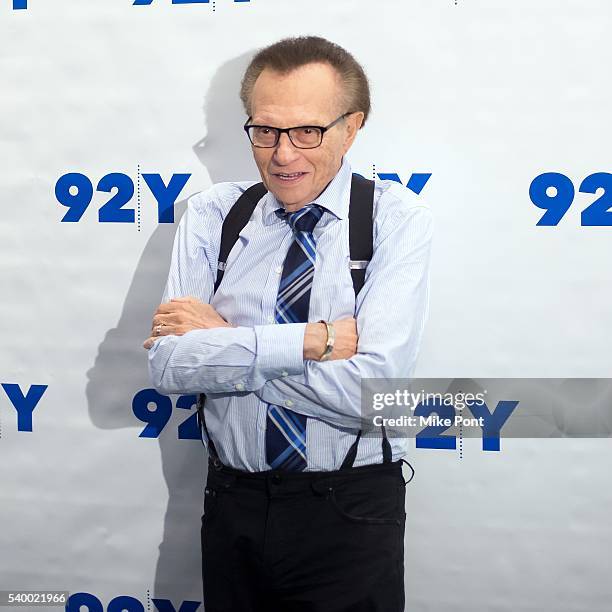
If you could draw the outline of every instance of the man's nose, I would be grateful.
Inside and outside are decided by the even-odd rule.
[[[277,144],[274,154],[277,162],[282,165],[285,165],[296,159],[299,155],[299,150],[292,143],[287,132],[280,134],[279,142]]]

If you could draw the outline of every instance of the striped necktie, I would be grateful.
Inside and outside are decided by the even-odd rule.
[[[288,213],[283,209],[276,209],[275,214],[288,222],[294,232],[294,239],[285,258],[276,304],[275,317],[277,323],[307,322],[312,282],[314,275],[315,250],[316,246],[313,234],[313,229],[322,216],[323,209],[315,203],[304,207],[293,213]],[[266,461],[271,468],[292,471],[303,471],[307,466],[306,449],[306,425],[307,417],[275,404],[268,404],[266,423]]]

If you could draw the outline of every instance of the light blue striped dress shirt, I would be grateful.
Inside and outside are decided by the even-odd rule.
[[[315,202],[326,209],[314,230],[317,252],[308,321],[329,320],[357,316],[358,352],[350,359],[321,362],[302,359],[305,323],[275,324],[274,312],[283,263],[293,237],[289,225],[273,213],[282,204],[269,192],[263,197],[230,253],[224,277],[213,298],[213,292],[223,219],[242,193],[256,181],[221,182],[191,197],[176,231],[169,274],[162,302],[189,294],[211,304],[224,319],[237,327],[193,330],[181,336],[161,336],[148,351],[149,374],[156,389],[165,394],[207,393],[205,411],[207,427],[223,464],[242,470],[259,471],[270,469],[265,460],[266,403],[282,405],[307,416],[307,471],[338,469],[359,428],[361,378],[408,378],[413,372],[428,310],[429,294],[429,265],[433,216],[422,198],[398,183],[386,180],[375,182],[373,239],[374,253],[366,272],[365,283],[356,301],[349,268],[349,234],[348,215],[352,169],[345,156],[337,174]],[[381,437],[361,437],[354,466],[382,462]],[[407,453],[408,440],[390,437],[394,462]]]

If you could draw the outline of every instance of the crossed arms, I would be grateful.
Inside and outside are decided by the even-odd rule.
[[[154,386],[162,393],[253,393],[264,402],[290,406],[292,410],[343,427],[359,427],[360,413],[361,378],[401,378],[411,376],[416,361],[429,301],[429,258],[433,226],[431,214],[427,206],[404,206],[393,207],[380,226],[363,288],[356,301],[356,317],[334,321],[337,332],[336,345],[329,361],[319,362],[318,358],[324,351],[326,337],[325,326],[320,323],[305,323],[235,326],[225,320],[210,304],[188,295],[194,284],[180,271],[188,269],[185,259],[192,256],[186,246],[197,224],[197,212],[191,205],[180,222],[174,245],[170,275],[164,296],[167,300],[158,307],[153,317],[152,330],[163,322],[162,335],[149,337],[143,345],[148,349],[149,373]],[[211,298],[214,281],[210,267],[201,266],[203,293]]]

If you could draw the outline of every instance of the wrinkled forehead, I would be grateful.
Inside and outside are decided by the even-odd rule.
[[[280,73],[267,68],[262,71],[254,85],[251,100],[252,122],[281,127],[290,127],[294,125],[323,125],[333,120],[338,113],[342,96],[342,84],[336,71],[329,64],[309,64],[286,73]]]

